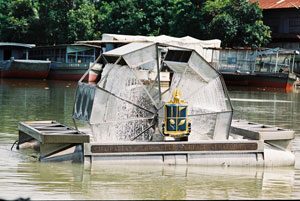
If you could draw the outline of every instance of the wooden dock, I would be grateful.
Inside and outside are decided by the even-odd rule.
[[[23,144],[34,140],[39,142],[40,161],[50,160],[55,159],[62,157],[58,153],[64,152],[64,155],[70,156],[73,153],[77,153],[81,148],[81,153],[83,148],[83,143],[87,143],[90,142],[90,136],[75,129],[62,124],[55,121],[29,121],[25,122],[20,122],[18,126],[19,131],[19,135],[18,146],[19,147]]]

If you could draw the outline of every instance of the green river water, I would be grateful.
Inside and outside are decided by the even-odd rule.
[[[143,166],[103,166],[85,171],[82,164],[60,163],[41,163],[37,161],[36,155],[33,150],[11,150],[12,145],[18,137],[18,131],[17,126],[19,121],[38,120],[54,120],[73,127],[71,116],[77,82],[34,80],[0,80],[0,199],[30,198],[32,200],[91,200],[110,199],[118,200],[125,199],[153,199],[157,200],[168,199],[176,200],[183,199],[262,199],[300,199],[300,167],[299,163],[300,157],[300,143],[299,139],[300,131],[300,93],[295,92],[291,93],[278,92],[230,90],[229,94],[234,108],[234,119],[245,119],[251,121],[295,130],[296,134],[292,148],[296,155],[296,162],[295,167],[284,168],[222,167],[176,166],[151,165]]]

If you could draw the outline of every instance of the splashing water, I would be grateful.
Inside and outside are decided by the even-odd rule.
[[[100,95],[100,102],[106,103],[100,107],[104,107],[104,114],[98,114],[98,119],[102,121],[93,122],[92,127],[93,127],[94,139],[98,142],[106,142],[129,141],[150,126],[155,112],[151,100],[146,93],[142,85],[128,66],[108,66],[103,73],[107,78],[100,82],[99,87],[100,87],[110,92],[111,94],[107,93],[104,95]],[[137,139],[140,140],[145,141],[149,139],[150,134],[153,134],[153,129],[150,129],[143,134]]]
[[[142,141],[149,141],[153,135],[162,133],[162,126],[164,119],[164,109],[163,105],[171,99],[173,90],[179,88],[182,93],[182,99],[188,103],[188,119],[192,125],[189,141],[195,141],[212,138],[211,135],[214,131],[218,117],[218,113],[227,112],[231,110],[230,102],[224,90],[221,79],[217,76],[205,77],[206,81],[198,72],[194,70],[188,65],[183,65],[179,62],[178,66],[171,70],[170,75],[171,79],[168,84],[169,89],[160,97],[158,88],[159,84],[157,77],[153,79],[157,73],[156,68],[141,69],[141,67],[133,68],[126,65],[106,64],[103,70],[101,79],[97,86],[95,94],[94,104],[90,122],[93,133],[93,139],[97,142]]]
[[[107,65],[103,72],[103,78],[98,85],[103,91],[97,90],[96,95],[98,98],[95,99],[100,105],[102,113],[94,114],[96,120],[91,123],[95,141],[98,142],[107,142],[130,141],[140,134],[135,140],[142,141],[149,141],[149,138],[157,131],[154,127],[150,127],[154,124],[154,117],[156,113],[153,100],[159,94],[157,89],[147,93],[149,86],[145,86],[136,75],[134,71],[127,66],[111,65]],[[189,141],[195,141],[207,138],[207,136],[214,128],[216,117],[215,111],[228,111],[228,106],[226,103],[226,97],[223,91],[221,80],[218,78],[212,80],[207,84],[197,74],[187,70],[184,74],[174,73],[171,83],[170,89],[168,93],[164,94],[162,98],[164,103],[171,98],[173,89],[178,88],[183,92],[183,98],[188,104],[188,109],[189,118],[192,124],[192,129]],[[163,106],[157,111],[159,119],[158,126],[160,130],[164,117]]]

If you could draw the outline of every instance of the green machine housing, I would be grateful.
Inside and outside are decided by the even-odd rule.
[[[186,104],[178,103],[166,103],[164,107],[164,121],[162,127],[164,137],[165,136],[169,136],[175,138],[183,138],[188,137],[191,131],[191,123],[190,123],[188,118],[187,111],[188,105]]]

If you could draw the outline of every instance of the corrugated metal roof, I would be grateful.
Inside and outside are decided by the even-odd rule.
[[[250,2],[255,3],[253,2],[257,2],[259,3],[259,7],[265,10],[270,9],[274,9],[291,8],[295,8],[300,9],[300,0],[250,0]]]

